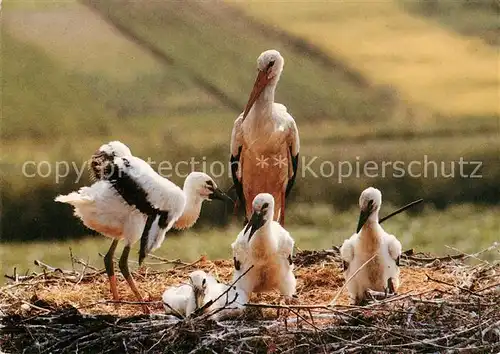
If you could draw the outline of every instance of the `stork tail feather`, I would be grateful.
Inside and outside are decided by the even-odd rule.
[[[68,203],[73,205],[86,204],[90,203],[93,201],[87,197],[83,197],[83,196],[76,192],[73,192],[67,195],[60,195],[55,198],[55,202]]]

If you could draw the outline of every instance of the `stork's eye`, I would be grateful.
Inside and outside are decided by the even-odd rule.
[[[275,61],[273,60],[269,62],[267,66],[267,69],[270,69],[275,63]]]
[[[206,279],[203,279],[202,282],[202,286],[205,286],[206,282]]]
[[[269,203],[265,203],[262,205],[262,209],[268,208],[269,207]]]

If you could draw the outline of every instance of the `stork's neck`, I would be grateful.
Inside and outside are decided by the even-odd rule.
[[[255,102],[253,107],[254,113],[252,118],[256,120],[255,124],[260,122],[259,121],[263,120],[269,123],[269,118],[272,117],[272,111],[274,100],[275,92],[277,81],[271,81],[264,89]]]
[[[370,243],[378,244],[379,236],[381,227],[378,221],[379,219],[378,210],[375,210],[369,217],[360,232],[360,237],[362,240],[371,241]]]
[[[271,226],[272,218],[271,218],[259,229],[258,229],[252,237],[250,241],[254,246],[258,244],[262,244],[264,245],[268,243],[271,238]]]
[[[378,225],[379,223],[379,209],[377,208],[372,212],[368,218],[367,223],[369,223]]]
[[[181,216],[173,226],[177,229],[184,229],[192,227],[199,217],[201,210],[201,208],[203,201],[202,197],[198,194],[188,190],[183,190],[186,197],[186,202],[184,210]]]

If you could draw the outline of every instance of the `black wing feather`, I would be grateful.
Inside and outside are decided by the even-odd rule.
[[[291,159],[292,163],[293,173],[287,184],[285,195],[285,199],[289,194],[294,184],[297,173],[299,153],[296,154],[298,155],[293,156],[292,153],[292,148],[290,145],[289,150],[290,148]]]
[[[243,188],[242,183],[238,180],[237,176],[237,172],[240,165],[240,160],[242,148],[242,146],[241,145],[238,149],[238,153],[236,156],[230,155],[230,159],[232,178],[235,190],[238,198],[242,204],[243,205],[245,205],[245,202],[243,192]]]
[[[148,215],[155,215],[161,212],[149,202],[147,198],[147,192],[129,175],[115,164],[108,166],[111,168],[107,171],[108,180],[118,193],[129,205],[134,206],[142,213]]]

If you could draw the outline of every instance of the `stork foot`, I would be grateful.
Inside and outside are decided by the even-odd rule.
[[[372,289],[367,289],[365,293],[366,297],[366,299],[377,302],[377,301],[384,300],[386,297],[387,299],[387,293],[386,291],[382,292],[371,290]]]
[[[387,286],[386,291],[388,291],[388,293],[392,295],[396,295],[395,287],[394,287],[393,283],[393,279],[391,278],[390,277],[387,281]]]
[[[289,295],[282,295],[282,296],[280,300],[280,305],[284,306],[289,305],[297,305],[298,303],[298,298],[295,294],[291,296]],[[278,308],[277,313],[277,317],[280,318],[282,317],[287,318],[289,314],[290,310],[286,309]]]
[[[283,295],[283,299],[285,304],[288,305],[297,305],[299,303],[298,300],[298,296],[295,294],[291,296],[287,295]]]

